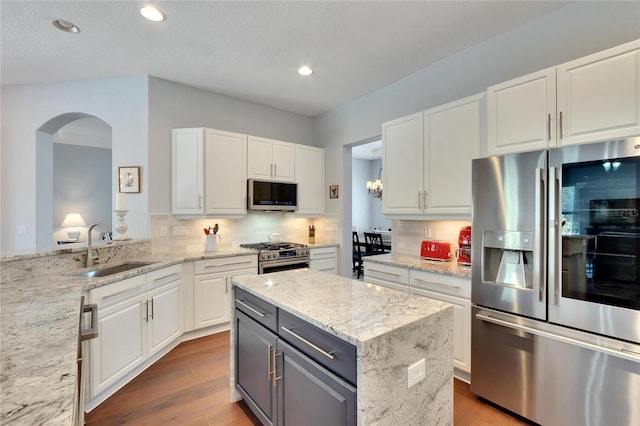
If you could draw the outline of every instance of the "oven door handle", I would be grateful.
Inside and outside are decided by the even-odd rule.
[[[524,325],[518,324],[491,316],[489,312],[479,312],[474,316],[479,320],[504,327],[520,331],[557,341],[595,351],[634,362],[640,362],[640,353],[623,347],[616,349],[606,347],[582,340],[556,334]]]

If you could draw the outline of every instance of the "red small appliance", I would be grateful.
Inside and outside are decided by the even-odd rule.
[[[459,247],[456,251],[457,260],[459,264],[464,265],[471,265],[471,226],[463,226],[460,231],[458,241]]]
[[[448,261],[451,260],[451,244],[448,242],[432,240],[423,240],[421,246],[421,252],[420,256],[425,259],[430,260]]]

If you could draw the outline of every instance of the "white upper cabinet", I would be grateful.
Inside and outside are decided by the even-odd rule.
[[[472,195],[471,186],[471,160],[480,156],[481,132],[481,119],[483,95],[477,95],[430,109],[424,112],[424,136],[425,140],[424,155],[424,186],[426,194],[424,201],[424,211],[428,214],[459,214],[470,215]]]
[[[490,155],[533,150],[551,147],[556,145],[555,136],[552,125],[552,119],[555,124],[556,110],[556,72],[554,67],[534,73],[506,82],[491,86],[487,90],[487,121],[488,151]]]
[[[640,39],[629,43],[487,88],[488,154],[493,155],[602,141],[640,135]]]
[[[174,129],[172,143],[173,181],[172,212],[176,214],[197,215],[241,215],[246,213],[246,180],[247,136],[219,130],[200,128],[189,128],[187,129]]]
[[[405,214],[416,214],[421,212],[422,208],[423,180],[423,113],[421,112],[387,122],[382,124],[383,154],[382,158],[383,172],[382,176],[383,188],[382,207],[384,215]]]
[[[557,101],[559,114],[558,125],[559,145],[571,145],[640,135],[640,40],[632,42],[557,66]]]
[[[471,212],[471,160],[479,156],[482,134],[481,119],[483,95],[475,95],[386,123],[382,125],[383,143],[383,213],[390,216],[420,219],[425,216],[436,217],[446,215],[458,215],[469,216]]]
[[[247,139],[245,135],[210,129],[205,129],[205,174],[206,178],[205,187],[205,214],[220,215],[242,215],[246,213],[246,187],[247,173],[246,169],[247,147]]]
[[[247,167],[249,179],[285,181],[293,182],[295,178],[294,173],[294,144],[270,139],[248,136],[248,143]]]
[[[204,194],[204,172],[203,129],[188,128],[190,129],[173,129],[172,134],[172,213],[177,214],[204,214],[203,198]]]
[[[302,215],[320,215],[324,214],[324,208],[325,194],[324,190],[325,160],[325,149],[308,146],[295,144],[295,181],[297,184],[297,194],[298,208],[295,214]]]

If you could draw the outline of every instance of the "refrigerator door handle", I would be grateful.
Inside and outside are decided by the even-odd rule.
[[[548,259],[549,277],[553,282],[553,302],[556,306],[559,302],[560,282],[561,278],[559,274],[561,270],[561,253],[558,253],[560,233],[560,215],[561,205],[559,197],[560,193],[559,169],[556,167],[549,167],[550,182],[549,187],[549,223],[548,227],[549,243],[549,254]]]
[[[591,342],[562,335],[515,323],[494,317],[492,317],[490,313],[481,311],[475,314],[475,318],[479,320],[515,330],[543,337],[573,345],[603,353],[609,355],[635,362],[639,362],[640,358],[635,351],[627,349],[623,347],[616,349],[599,345]]]
[[[536,168],[535,204],[537,208],[535,215],[534,236],[535,234],[534,249],[534,283],[538,286],[539,302],[544,302],[545,285],[546,279],[545,266],[543,253],[545,252],[545,220],[546,202],[544,195],[546,192],[546,178],[545,169],[540,168]]]

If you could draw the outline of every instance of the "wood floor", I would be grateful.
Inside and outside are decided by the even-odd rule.
[[[136,425],[249,426],[261,424],[243,402],[229,403],[229,332],[218,334],[182,343],[102,404],[86,415],[87,426],[119,425],[123,424]],[[530,424],[507,413],[470,393],[468,384],[455,379],[454,388],[454,425],[474,425],[509,426]]]

